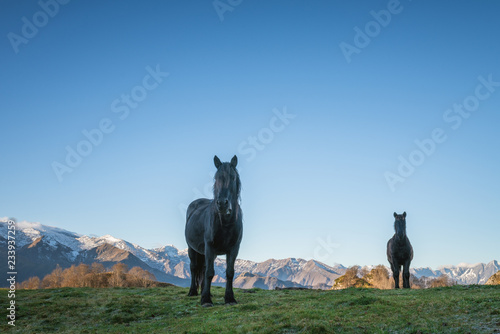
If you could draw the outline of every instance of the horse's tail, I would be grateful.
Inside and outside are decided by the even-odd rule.
[[[196,283],[196,286],[197,290],[200,286],[202,291],[203,289],[203,283],[205,271],[205,265],[204,261],[201,261],[201,263],[197,263],[192,274]]]
[[[190,296],[194,296],[198,295],[198,290],[201,285],[203,290],[203,280],[205,272],[205,255],[198,253],[191,248],[189,248],[188,253],[190,260],[191,285],[190,290],[188,294]]]
[[[201,269],[197,275],[197,280],[198,284],[201,288],[202,291],[203,289],[204,283],[203,285],[204,280],[206,265],[205,267],[205,263],[203,260],[203,266],[202,264]]]

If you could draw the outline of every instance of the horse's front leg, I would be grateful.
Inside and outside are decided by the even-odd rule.
[[[410,261],[406,261],[403,267],[403,288],[410,288]]]
[[[225,304],[233,305],[237,304],[237,302],[234,297],[233,286],[233,281],[235,270],[234,271],[234,266],[238,251],[236,250],[231,252],[226,255],[226,261],[227,265],[226,272],[226,281],[225,300]]]
[[[205,264],[206,268],[205,272],[201,297],[201,305],[204,307],[209,307],[213,306],[213,304],[210,291],[211,287],[211,283],[215,273],[214,268],[214,261],[216,256],[215,253],[211,247],[206,245],[205,250]]]
[[[393,278],[395,283],[395,289],[399,289],[399,282],[400,272],[400,268],[399,264],[395,265],[391,264],[393,274]]]

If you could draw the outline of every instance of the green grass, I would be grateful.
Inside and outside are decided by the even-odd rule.
[[[17,316],[15,330],[8,326],[5,319],[0,325],[0,332],[33,333],[100,333],[236,333],[391,333],[500,333],[500,286],[453,286],[455,287],[420,290],[400,290],[350,289],[335,291],[308,290],[294,291],[287,290],[273,291],[255,289],[250,292],[236,289],[235,293],[239,304],[235,306],[225,306],[223,300],[224,288],[214,287],[212,291],[215,306],[211,308],[201,308],[198,297],[187,297],[187,289],[176,287],[150,288],[111,288],[107,289],[71,288],[40,290],[20,290],[16,292]],[[7,290],[0,290],[3,312],[7,299]]]

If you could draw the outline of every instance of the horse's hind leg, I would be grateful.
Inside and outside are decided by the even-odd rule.
[[[410,261],[406,261],[403,267],[403,288],[410,288],[410,268]]]
[[[190,260],[191,284],[188,296],[198,296],[198,288],[203,279],[204,273],[205,262],[204,255],[200,254],[192,249],[193,248],[188,248],[188,253]]]

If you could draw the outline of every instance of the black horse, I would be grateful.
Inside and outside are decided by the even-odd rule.
[[[230,163],[222,163],[216,155],[214,161],[217,171],[215,175],[214,194],[214,200],[204,198],[193,201],[187,209],[185,235],[188,246],[188,254],[190,259],[191,285],[188,296],[198,296],[198,288],[201,282],[201,305],[206,306],[213,306],[210,290],[212,280],[214,276],[214,261],[217,255],[226,255],[226,280],[225,303],[232,305],[236,304],[233,291],[234,265],[239,249],[243,231],[242,218],[242,213],[239,203],[241,185],[239,175],[236,169],[237,163],[237,157],[233,156]]]
[[[387,248],[387,256],[392,270],[395,283],[395,288],[399,290],[399,279],[401,266],[403,266],[403,288],[410,288],[410,271],[409,273],[410,264],[413,258],[413,249],[409,240],[406,234],[406,211],[401,216],[394,212],[395,222],[394,224],[395,232],[394,236],[388,241]]]

